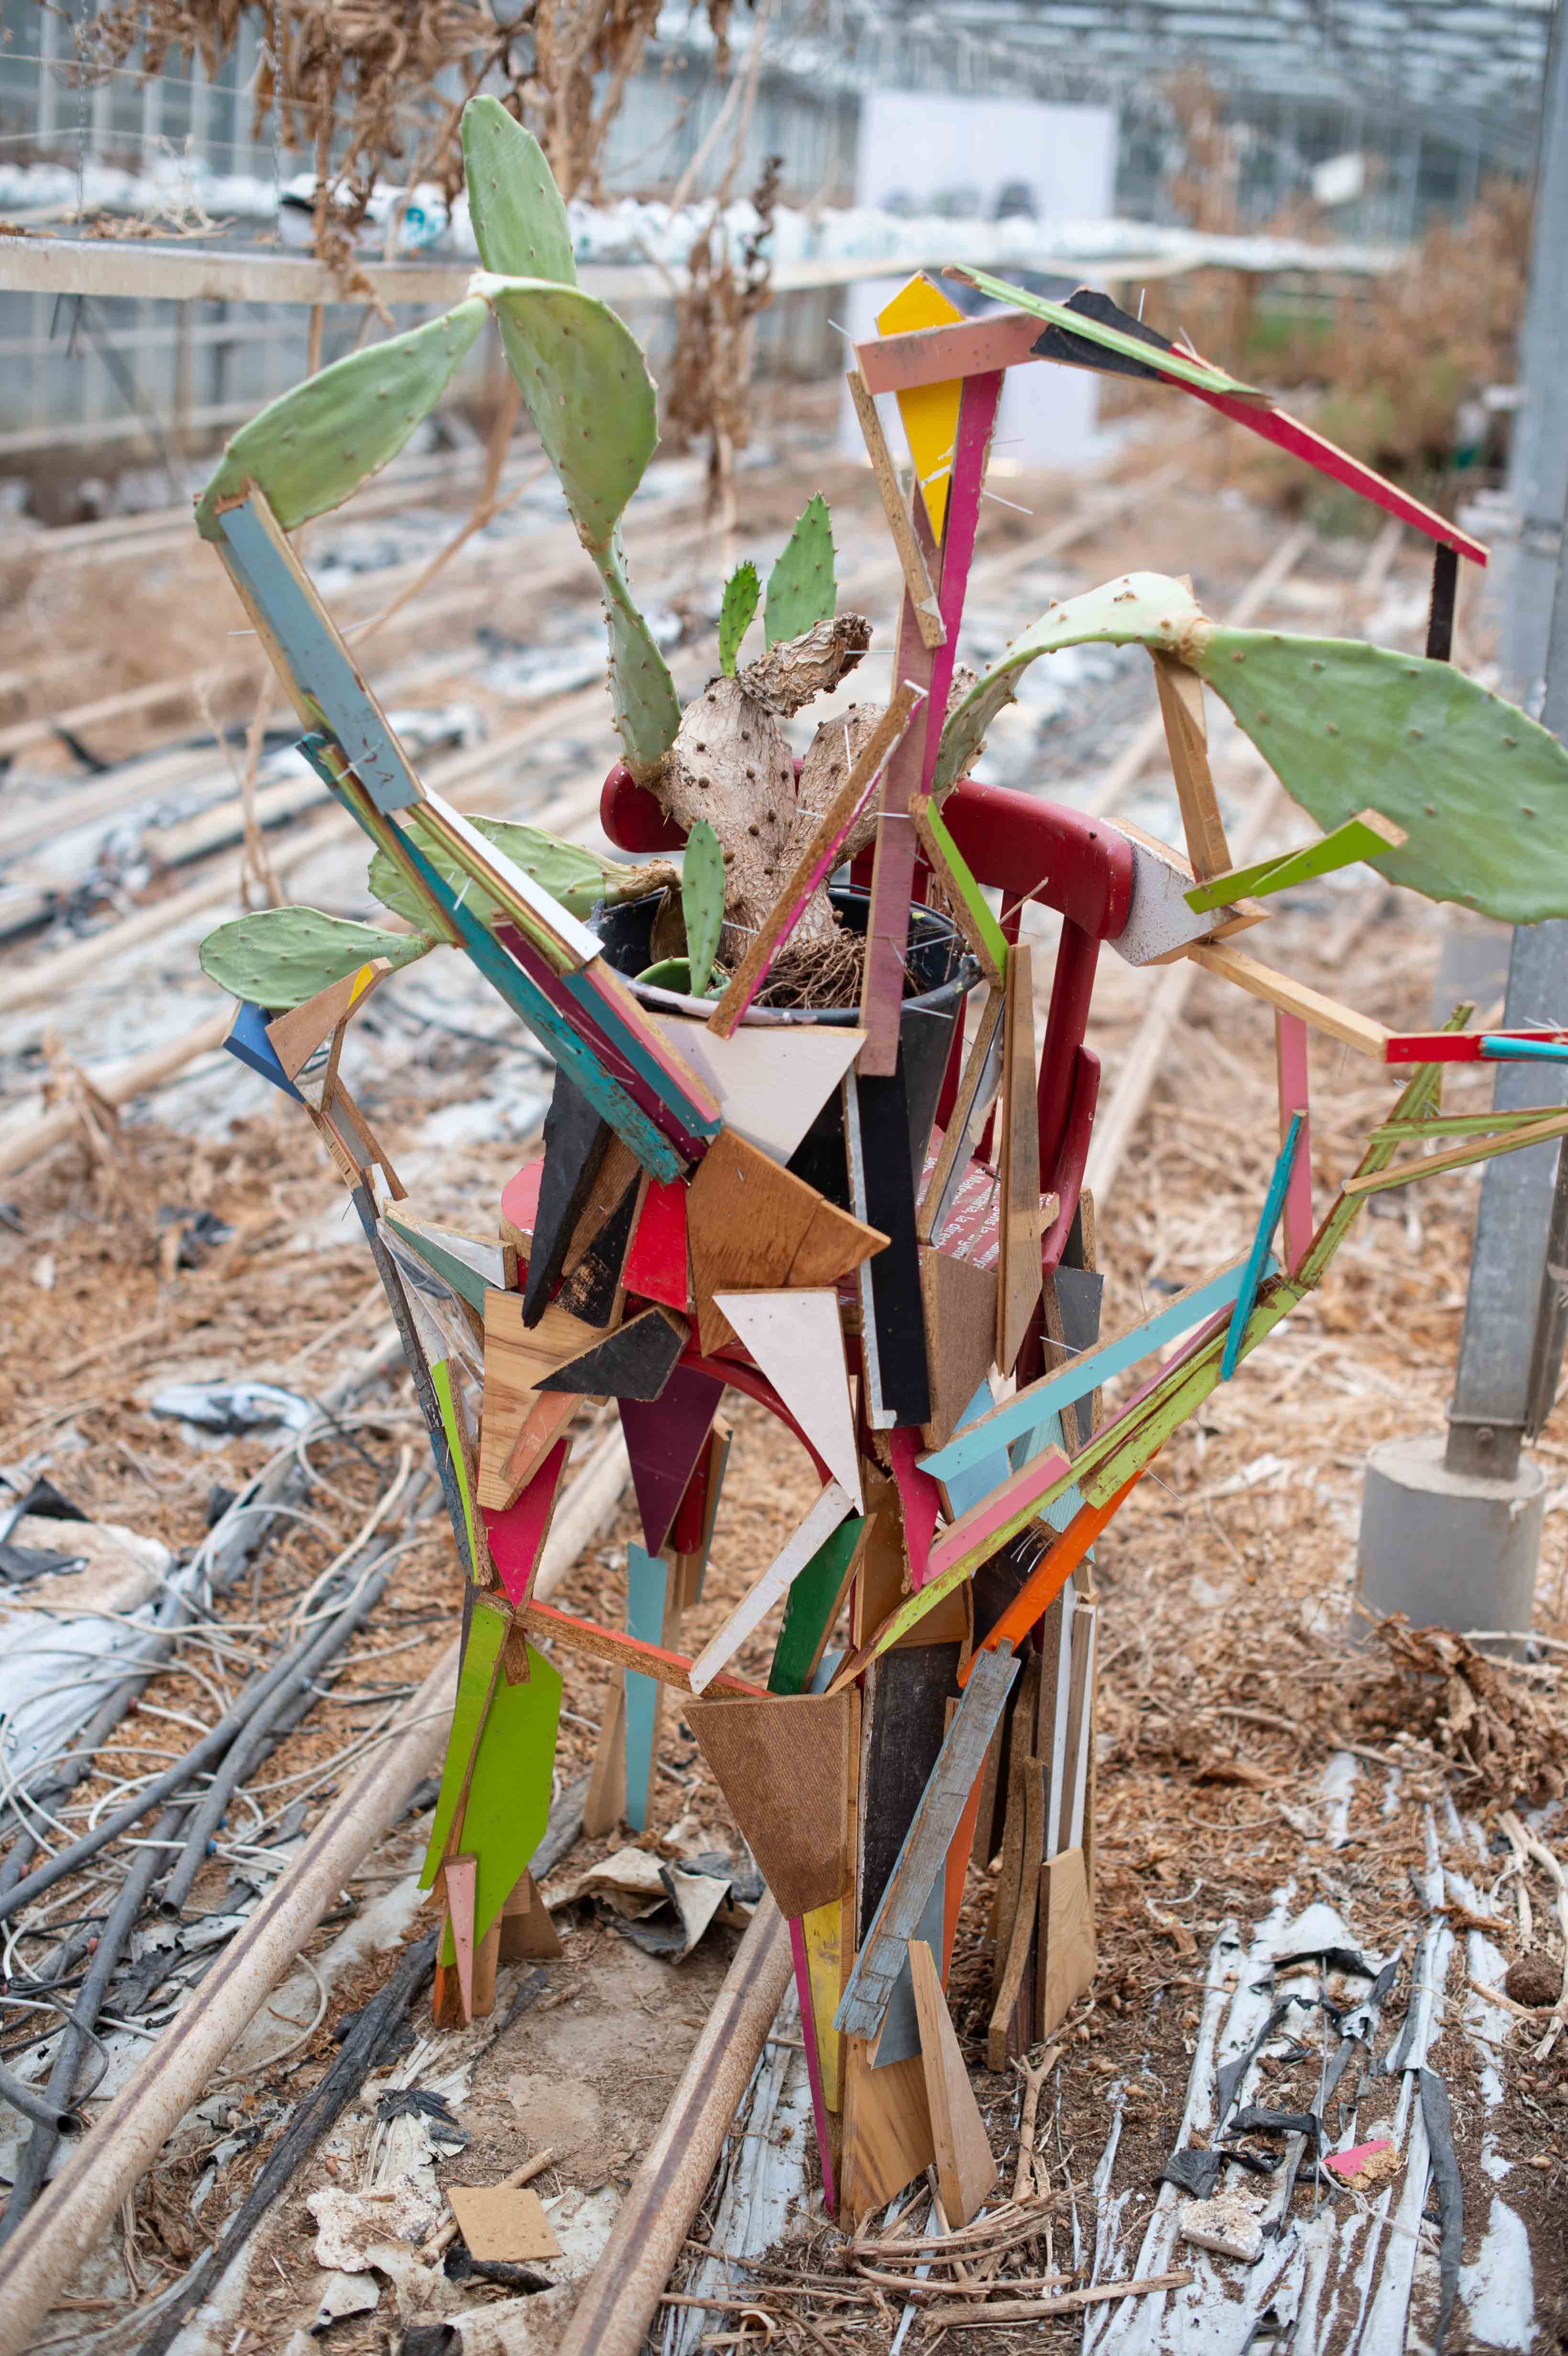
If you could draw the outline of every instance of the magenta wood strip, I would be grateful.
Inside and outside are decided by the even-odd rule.
[[[1032,1501],[1072,1470],[1068,1460],[1061,1451],[1048,1449],[999,1485],[945,1530],[932,1549],[926,1575],[931,1581],[952,1569],[987,1537],[1026,1511]]]
[[[1280,1132],[1282,1146],[1294,1114],[1301,1113],[1301,1129],[1284,1204],[1284,1255],[1285,1272],[1293,1276],[1309,1247],[1314,1230],[1311,1176],[1307,1035],[1305,1019],[1275,1010],[1275,1030]]]
[[[571,1443],[566,1435],[549,1451],[511,1506],[502,1511],[481,1508],[492,1559],[509,1600],[518,1608],[527,1601]]]
[[[798,1918],[789,1918],[788,1924],[800,2019],[821,2169],[825,2205],[830,2217],[837,2214],[837,2194],[832,2165],[828,2115],[822,2080],[809,1968],[802,1922]]]
[[[891,1466],[901,1505],[905,1543],[913,1590],[920,1591],[930,1576],[931,1553],[940,1510],[940,1492],[933,1478],[921,1470],[916,1461],[923,1447],[918,1427],[898,1427],[887,1433]]]
[[[930,686],[929,709],[938,717],[927,730],[923,748],[922,791],[931,788],[953,672],[976,537],[987,460],[1004,381],[1002,370],[966,379],[962,391],[944,532],[939,606],[946,635],[944,644],[934,650]]]

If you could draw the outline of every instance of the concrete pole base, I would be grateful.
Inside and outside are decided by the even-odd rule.
[[[1513,1476],[1502,1480],[1451,1472],[1445,1463],[1445,1435],[1431,1434],[1379,1442],[1368,1453],[1358,1557],[1357,1594],[1376,1617],[1403,1612],[1413,1625],[1440,1626],[1462,1633],[1473,1631],[1530,1631],[1547,1484],[1540,1464],[1522,1457]],[[1368,1624],[1357,1615],[1357,1637],[1364,1640]]]

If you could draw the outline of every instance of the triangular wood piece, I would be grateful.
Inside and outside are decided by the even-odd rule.
[[[543,1159],[541,1153],[524,1164],[504,1186],[500,1199],[500,1232],[504,1240],[510,1242],[527,1258],[530,1252],[543,1177]]]
[[[623,1314],[622,1270],[627,1251],[639,1193],[640,1173],[634,1173],[614,1209],[595,1236],[574,1272],[564,1281],[557,1297],[559,1305],[598,1329],[613,1328]]]
[[[999,1163],[999,1258],[996,1333],[997,1367],[1004,1376],[1012,1371],[1041,1289],[1041,1217],[1031,959],[1028,945],[1018,945],[1008,953]]]
[[[544,1125],[545,1152],[524,1293],[524,1320],[530,1327],[539,1322],[560,1279],[572,1235],[611,1142],[612,1130],[559,1067]]]
[[[348,1015],[358,1011],[393,967],[387,958],[374,958],[267,1024],[267,1035],[288,1078],[294,1081],[310,1056]]]
[[[714,1304],[714,1294],[735,1290],[827,1287],[884,1246],[888,1238],[831,1205],[814,1187],[783,1169],[742,1138],[724,1129],[697,1168],[688,1185],[688,1231],[701,1349],[709,1354],[732,1337],[732,1328]]]
[[[635,1156],[620,1138],[613,1136],[574,1227],[562,1265],[562,1277],[571,1278],[579,1269],[609,1223],[619,1215],[628,1190],[636,1188],[641,1173]]]
[[[545,1458],[511,1507],[502,1512],[482,1512],[492,1561],[511,1602],[520,1606],[527,1597],[546,1542],[571,1445],[569,1439],[562,1437]]]
[[[618,1667],[611,1672],[582,1818],[584,1838],[597,1839],[613,1831],[623,1820],[625,1805],[625,1672]]]
[[[858,1453],[837,1300],[834,1290],[788,1290],[718,1294],[714,1300],[752,1356],[859,1510],[862,1503]]]
[[[563,1954],[562,1944],[530,1872],[525,1871],[504,1904],[496,1926],[499,1933],[498,1961],[507,1962],[551,1959]]]
[[[848,1688],[839,1695],[692,1699],[681,1709],[779,1908],[787,1920],[798,1918],[841,1897],[848,1879],[844,1837],[852,1763],[850,1753],[853,1705]]]
[[[667,1183],[647,1179],[622,1276],[628,1291],[683,1312],[692,1306],[688,1261],[687,1221],[687,1185],[682,1178]]]
[[[909,1953],[921,2033],[921,2051],[943,2206],[951,2227],[965,2225],[976,2214],[999,2175],[957,2040],[936,1965],[930,1947],[923,1941],[912,1941]]]
[[[443,1887],[448,1920],[453,1946],[464,2023],[471,2022],[474,2017],[475,1927],[477,1863],[474,1855],[459,1854],[447,1859],[443,1869]]]
[[[1076,2000],[1091,1987],[1096,1968],[1096,1946],[1083,1847],[1064,1850],[1043,1864],[1040,1893],[1040,1934],[1045,1987],[1039,2036],[1051,2038]]]
[[[943,1447],[953,1435],[991,1366],[996,1347],[997,1280],[996,1269],[980,1269],[941,1249],[923,1245],[919,1252],[931,1393],[932,1419],[922,1430],[927,1448]]]
[[[656,1402],[642,1402],[623,1398],[618,1403],[645,1547],[651,1555],[662,1550],[687,1486],[707,1441],[723,1391],[722,1380],[677,1365]]]
[[[566,1391],[580,1397],[612,1397],[650,1401],[659,1397],[689,1338],[690,1329],[686,1321],[662,1307],[653,1307],[633,1318],[599,1344],[546,1376],[538,1387],[541,1392]]]
[[[862,1044],[864,1034],[853,1027],[755,1025],[740,1027],[729,1039],[719,1036],[703,1021],[660,1014],[653,1018],[677,1051],[720,1098],[725,1126],[781,1164],[789,1161],[818,1112],[830,1100]]]
[[[840,2172],[840,2226],[854,2224],[888,2201],[933,2163],[935,2154],[923,2064],[918,2054],[879,2070],[873,2068],[866,2041],[850,2036],[843,2040],[845,2100],[843,2147]]]
[[[480,1505],[501,1512],[513,1503],[538,1458],[560,1430],[559,1414],[536,1455],[515,1469],[517,1444],[540,1399],[538,1385],[544,1376],[598,1340],[595,1330],[550,1304],[532,1331],[526,1326],[524,1300],[515,1292],[490,1290],[485,1298],[485,1376],[481,1420],[477,1499]]]

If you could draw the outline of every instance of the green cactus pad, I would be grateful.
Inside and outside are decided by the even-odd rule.
[[[241,495],[249,479],[260,487],[285,530],[340,504],[393,457],[442,395],[483,325],[485,305],[472,296],[435,320],[339,359],[269,404],[234,435],[196,509],[197,529],[206,539],[219,538],[218,502]]]
[[[492,95],[472,99],[463,112],[461,133],[470,217],[483,265],[487,271],[571,285],[577,284],[571,236],[566,209],[540,145]]]
[[[820,492],[808,502],[773,569],[768,581],[765,613],[765,647],[795,637],[819,622],[831,619],[836,610],[835,550],[828,509]]]
[[[658,441],[656,394],[640,346],[624,324],[603,304],[577,288],[546,281],[476,274],[471,284],[494,308],[509,364],[562,487],[581,539],[595,555],[607,549],[616,524]]]
[[[717,997],[727,987],[730,978],[720,968],[709,967],[707,985],[700,988],[691,980],[690,960],[685,957],[662,959],[634,977],[637,981],[689,996]]]
[[[933,776],[933,795],[942,796],[965,772],[997,712],[1016,698],[1018,677],[1040,656],[1084,642],[1140,643],[1178,652],[1188,630],[1202,618],[1189,591],[1174,580],[1152,573],[1130,573],[1054,606],[1014,640],[946,719]]]
[[[683,857],[681,894],[688,964],[694,972],[709,972],[716,958],[724,918],[725,880],[723,851],[717,833],[707,820],[699,819],[689,830]]]
[[[749,559],[739,565],[724,586],[719,623],[719,646],[721,672],[728,677],[735,675],[739,649],[755,615],[761,596],[760,580],[755,565]]]
[[[1183,656],[1228,706],[1294,799],[1328,830],[1370,806],[1407,831],[1408,842],[1371,861],[1389,881],[1513,925],[1568,916],[1568,750],[1550,733],[1450,665],[1361,643],[1227,628],[1204,623],[1194,633]]]
[[[681,714],[669,670],[632,596],[626,578],[619,530],[614,531],[608,550],[593,552],[603,587],[609,645],[609,680],[614,723],[621,737],[626,765],[641,781],[651,776],[677,737]]]
[[[340,919],[306,906],[260,911],[223,925],[208,936],[199,948],[199,962],[208,976],[236,998],[256,1003],[274,1013],[297,1006],[374,958],[386,958],[396,968],[412,963],[438,945],[434,937],[424,933],[404,935]]]
[[[647,888],[640,871],[527,825],[474,814],[466,822],[577,916],[585,918],[597,903],[635,896]],[[371,861],[368,880],[373,895],[387,907],[415,923],[427,914],[401,869],[385,851],[378,851]],[[422,855],[453,889],[461,889],[468,878],[442,845],[418,828],[417,818],[412,822]],[[488,926],[498,917],[497,905],[477,883],[470,883],[463,904]]]

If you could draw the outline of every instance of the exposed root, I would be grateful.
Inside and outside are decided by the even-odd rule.
[[[774,1007],[844,1008],[859,1004],[864,959],[864,938],[837,925],[835,919],[830,937],[803,942],[797,934],[785,942],[769,970],[755,1003]]]

